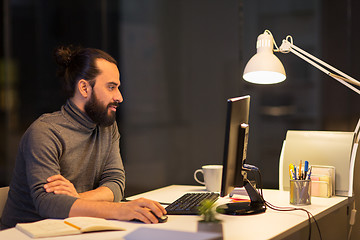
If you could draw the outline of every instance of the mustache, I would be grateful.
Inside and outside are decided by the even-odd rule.
[[[115,101],[110,103],[109,102],[108,107],[113,106],[117,107],[121,104],[117,101]]]

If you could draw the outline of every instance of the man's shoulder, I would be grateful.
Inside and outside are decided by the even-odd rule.
[[[59,123],[64,121],[64,119],[60,111],[58,111],[51,113],[47,113],[43,114],[32,123],[28,129],[28,131],[32,131],[31,132],[34,130],[39,131],[46,131],[50,129],[56,129]]]
[[[61,111],[55,111],[57,112],[50,113],[46,113],[42,114],[39,118],[34,121],[33,125],[38,125],[38,124],[42,125],[46,124],[53,125],[63,121],[64,119],[62,114]]]
[[[34,142],[36,145],[47,144],[51,140],[57,141],[59,134],[59,119],[64,119],[61,117],[61,113],[57,112],[52,113],[47,113],[42,115],[33,122],[28,128],[23,135],[21,142],[21,146],[30,145],[34,148]]]

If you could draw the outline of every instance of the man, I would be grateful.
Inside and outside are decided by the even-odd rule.
[[[1,220],[3,228],[13,227],[20,222],[31,222],[47,218],[63,218],[77,216],[90,216],[110,219],[127,220],[137,219],[146,223],[158,223],[157,219],[153,214],[160,217],[167,212],[159,203],[145,199],[139,199],[129,202],[119,202],[123,197],[125,182],[125,175],[119,149],[119,134],[115,120],[116,107],[124,100],[119,90],[120,83],[119,72],[114,59],[106,53],[100,50],[88,48],[79,48],[61,47],[55,50],[56,61],[59,65],[59,74],[63,81],[65,89],[69,97],[65,105],[57,112],[43,115],[32,124],[21,139],[7,202]]]

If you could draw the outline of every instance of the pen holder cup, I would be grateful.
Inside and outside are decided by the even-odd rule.
[[[290,204],[297,205],[310,205],[311,203],[311,180],[290,180]]]

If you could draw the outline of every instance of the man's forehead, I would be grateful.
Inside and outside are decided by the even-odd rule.
[[[104,83],[110,83],[118,85],[120,85],[120,74],[116,65],[116,64],[109,62],[108,61],[104,59],[98,58],[96,61],[97,66],[100,73],[98,77],[98,78],[102,79]]]
[[[117,65],[114,63],[108,61],[102,58],[97,58],[95,62],[97,67],[100,69],[111,67],[116,67],[117,69]]]

